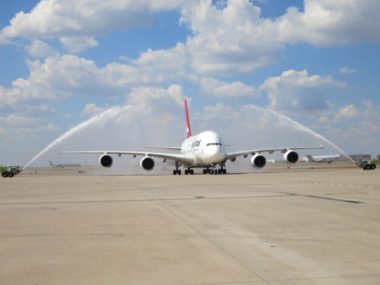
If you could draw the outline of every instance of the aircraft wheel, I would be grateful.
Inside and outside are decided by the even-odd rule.
[[[223,169],[223,174],[227,174],[227,170],[225,169]]]
[[[175,170],[173,170],[173,175],[176,175],[177,173],[177,171]]]
[[[188,175],[189,174],[189,170],[186,169],[184,172],[185,175]]]
[[[207,169],[203,169],[203,174],[207,174],[208,170]]]
[[[6,172],[2,172],[2,177],[6,178],[7,176],[8,178],[8,173]]]
[[[181,175],[181,170],[178,170],[178,175]]]
[[[194,170],[192,168],[190,171],[191,176],[192,175],[194,174]]]
[[[8,178],[9,176],[10,178],[15,176],[14,175],[12,172],[9,172],[8,174]]]

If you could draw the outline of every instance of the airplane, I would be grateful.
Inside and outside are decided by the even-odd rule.
[[[55,164],[51,161],[49,161],[49,165],[52,167],[58,168],[73,167],[81,167],[81,165],[79,164]]]
[[[341,155],[337,154],[335,155],[323,155],[317,156],[307,155],[302,158],[302,161],[307,162],[327,163],[330,164],[333,162],[341,159]]]
[[[315,149],[323,149],[323,146],[317,147],[287,147],[260,149],[255,149],[232,152],[227,152],[219,134],[215,131],[207,130],[193,136],[191,129],[187,101],[185,98],[184,103],[184,107],[186,123],[186,131],[187,137],[180,147],[158,147],[156,148],[176,151],[179,153],[149,152],[151,151],[102,151],[64,151],[60,153],[69,154],[99,154],[99,164],[106,168],[110,168],[113,163],[113,157],[110,155],[119,155],[117,156],[127,155],[135,157],[141,156],[140,167],[147,171],[152,171],[155,166],[155,162],[154,158],[162,159],[164,163],[168,160],[173,161],[175,165],[175,169],[173,171],[173,175],[181,175],[181,165],[184,169],[184,175],[194,174],[194,168],[203,168],[203,174],[226,174],[227,172],[225,165],[227,161],[235,162],[238,156],[246,158],[251,155],[250,162],[254,168],[259,169],[264,167],[267,161],[263,153],[271,154],[275,152],[280,152],[284,154],[284,159],[289,163],[296,163],[299,159],[299,154],[294,150]]]

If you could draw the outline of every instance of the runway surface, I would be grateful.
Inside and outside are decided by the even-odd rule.
[[[380,172],[357,169],[321,169],[299,171],[271,172],[217,176],[90,176],[66,173],[45,175],[20,175],[12,179],[0,179],[0,284],[227,284],[231,285],[266,284],[380,284]]]

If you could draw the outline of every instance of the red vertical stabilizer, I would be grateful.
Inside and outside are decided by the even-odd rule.
[[[188,109],[187,101],[185,98],[184,103],[185,112],[186,120],[186,126],[187,138],[191,137],[192,135],[190,124]]]

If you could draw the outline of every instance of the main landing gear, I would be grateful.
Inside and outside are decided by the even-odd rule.
[[[181,175],[181,170],[179,169],[180,165],[179,162],[176,161],[175,164],[176,169],[174,170],[173,171],[173,175]],[[189,174],[192,175],[194,174],[194,170],[190,168],[188,168],[184,170],[184,174],[187,175]]]
[[[174,170],[173,171],[173,175],[178,175],[176,174],[181,175],[181,170],[179,168],[180,165],[178,161],[176,161],[175,164],[176,169]]]
[[[209,168],[203,169],[203,174],[212,174],[210,175],[217,174],[227,174],[227,170],[223,167],[222,167],[218,169],[214,168],[209,169],[211,168]]]
[[[185,169],[184,174],[187,175],[189,174],[192,175],[194,174],[194,170],[192,169]],[[173,175],[181,175],[181,170],[177,169],[179,170],[176,169],[174,170],[173,171]]]
[[[224,164],[220,164],[220,168],[216,168],[216,165],[210,168],[210,167],[203,169],[203,174],[209,174],[213,175],[220,174],[227,174],[227,171]],[[181,175],[181,170],[178,168],[182,165],[177,161],[175,163],[175,168],[173,171],[173,175]],[[194,174],[194,170],[190,168],[188,168],[184,170],[184,174],[187,175],[192,175]]]

